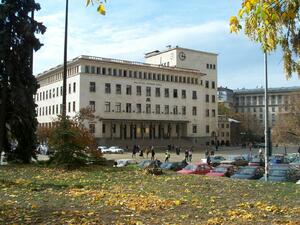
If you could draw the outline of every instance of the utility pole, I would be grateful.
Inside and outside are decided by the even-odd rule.
[[[267,58],[267,54],[268,53],[264,52],[264,63],[265,81],[265,91],[264,95],[265,99],[265,132],[264,130],[265,138],[265,181],[268,181],[268,173],[269,155],[269,131],[270,133],[269,124],[269,114],[268,110],[269,110],[268,104],[269,106],[268,99],[268,75]]]
[[[67,49],[68,31],[68,0],[66,0],[65,20],[65,29],[64,46],[64,55],[63,72],[63,88],[62,111],[62,116],[63,120],[66,119],[66,101],[67,77]]]

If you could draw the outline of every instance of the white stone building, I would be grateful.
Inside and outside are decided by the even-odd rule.
[[[125,143],[137,142],[140,140],[157,143],[164,140],[185,140],[199,144],[213,144],[217,128],[217,54],[176,47],[162,52],[156,51],[145,55],[146,63],[89,56],[80,56],[68,62],[67,93],[67,115],[74,116],[80,108],[91,107],[98,118],[92,123],[87,124],[91,132],[93,132],[99,143],[106,143],[121,140]],[[61,113],[62,93],[62,74],[63,66],[61,65],[37,75],[37,79],[40,85],[36,97],[38,120],[40,126],[51,126],[55,118]]]

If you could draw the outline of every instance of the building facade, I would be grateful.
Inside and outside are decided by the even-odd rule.
[[[242,89],[234,90],[234,107],[236,112],[243,113],[247,113],[253,115],[263,126],[265,119],[265,108],[264,88],[258,88],[254,89]],[[284,87],[280,88],[269,88],[269,95],[268,99],[269,107],[269,124],[272,128],[276,123],[276,118],[278,114],[285,113],[289,112],[289,107],[292,102],[294,102],[295,96],[300,94],[300,87]]]
[[[145,55],[146,63],[89,56],[80,56],[68,62],[67,79],[67,115],[74,116],[81,108],[90,107],[94,113],[97,119],[85,124],[95,136],[99,143],[105,143],[109,140],[148,140],[157,141],[167,139],[187,139],[195,143],[208,144],[212,142],[217,130],[217,58],[216,54],[175,47],[162,52],[156,51]],[[38,121],[40,126],[51,126],[53,122],[61,112],[62,94],[62,66],[58,66],[38,75],[37,79],[40,86],[36,96]]]

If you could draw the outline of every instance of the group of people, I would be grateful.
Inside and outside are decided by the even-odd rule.
[[[146,147],[145,149],[141,148],[140,145],[134,145],[132,151],[132,158],[136,158],[136,155],[138,152],[139,156],[139,157],[144,158],[144,152],[145,152],[148,159],[149,155],[150,153],[151,155],[151,160],[154,160],[155,158],[155,151],[153,146]]]

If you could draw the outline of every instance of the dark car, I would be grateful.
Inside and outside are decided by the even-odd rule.
[[[242,167],[230,178],[237,179],[259,179],[263,176],[264,170],[264,168],[259,166],[244,166],[246,167]]]
[[[161,169],[170,170],[177,171],[182,169],[188,165],[186,162],[187,161],[183,161],[181,162],[170,162],[162,163],[160,166]]]
[[[223,161],[221,161],[221,164],[229,164],[237,166],[246,166],[248,165],[248,161],[242,156],[228,156],[228,159],[227,159]]]
[[[269,164],[271,165],[282,164],[288,164],[288,162],[284,156],[285,155],[272,155],[274,156],[270,156],[269,160]]]
[[[145,160],[141,161],[138,165],[138,167],[142,168],[146,168],[154,164],[157,164],[159,167],[161,164],[162,163],[158,160],[153,160],[155,161],[149,160]]]
[[[259,155],[255,155],[249,162],[248,165],[251,166],[264,166],[265,162],[264,164],[264,157],[260,157]]]

